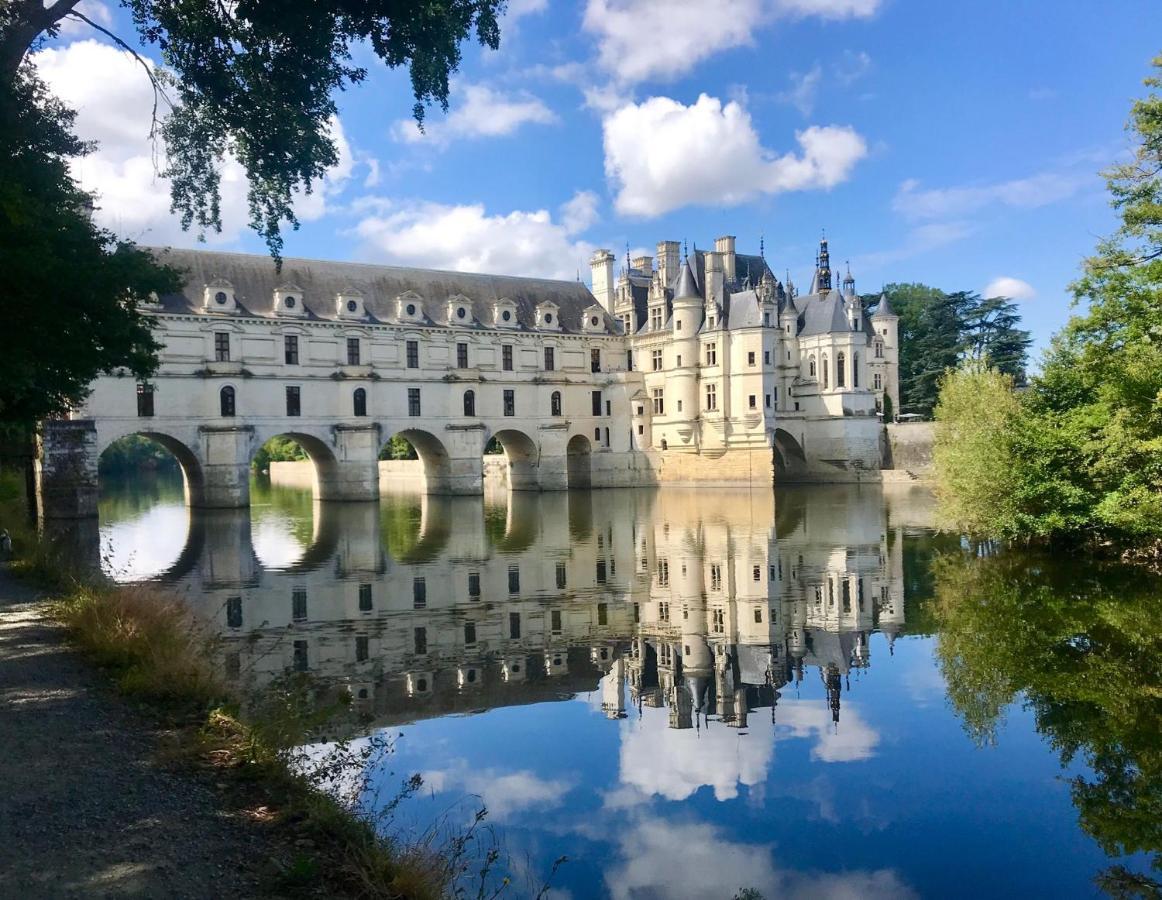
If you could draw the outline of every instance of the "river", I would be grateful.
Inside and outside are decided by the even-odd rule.
[[[223,673],[250,693],[302,669],[349,693],[364,731],[391,739],[395,752],[370,775],[371,797],[392,797],[408,774],[421,773],[424,787],[395,810],[391,827],[412,838],[466,828],[481,807],[515,897],[536,894],[561,856],[548,897],[730,898],[747,889],[766,897],[1090,896],[1143,882],[1162,843],[1162,584],[1137,570],[976,546],[933,531],[934,499],[919,488],[807,487],[752,492],[647,489],[455,498],[386,495],[380,504],[313,504],[307,492],[255,484],[251,511],[188,513],[179,482],[161,477],[134,483],[108,481],[101,499],[102,564],[120,580],[159,580],[181,593],[220,639]]]

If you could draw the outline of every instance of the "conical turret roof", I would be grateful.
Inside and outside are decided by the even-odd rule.
[[[898,318],[891,306],[885,293],[882,293],[876,311],[871,317],[873,319],[885,318],[889,317]]]
[[[694,274],[687,259],[683,266],[675,292],[674,299],[693,298],[701,300],[702,296],[697,284]]]

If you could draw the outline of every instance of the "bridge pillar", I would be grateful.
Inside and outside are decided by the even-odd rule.
[[[568,489],[568,457],[566,451],[567,432],[560,429],[542,427],[536,467],[537,488],[542,491],[562,491]]]
[[[81,419],[77,420],[49,420],[42,422],[38,434],[35,473],[38,514],[42,520],[97,517],[98,511],[98,467],[97,434],[94,420]]]
[[[249,506],[249,478],[251,445],[253,438],[253,428],[249,426],[231,426],[225,427],[201,426],[199,430],[202,440],[202,483],[200,492],[194,485],[188,485],[189,505],[209,508],[245,508]]]
[[[317,499],[340,501],[374,501],[379,499],[379,483],[378,456],[380,444],[380,428],[374,425],[335,425],[332,430],[334,438],[334,461],[325,463],[315,461],[319,471],[317,479],[318,489]]]

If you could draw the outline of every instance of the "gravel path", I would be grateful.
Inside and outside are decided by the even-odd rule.
[[[152,725],[112,692],[106,679],[71,651],[60,628],[48,620],[34,592],[0,569],[0,894],[4,897],[240,897],[269,896],[260,887],[280,853],[260,828],[233,814],[213,781],[194,773],[169,769],[157,759],[158,734]]]

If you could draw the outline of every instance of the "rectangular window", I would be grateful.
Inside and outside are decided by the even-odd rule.
[[[360,365],[360,342],[358,338],[348,338],[346,342],[347,352],[347,364],[355,366]]]
[[[299,340],[297,335],[286,335],[284,338],[284,359],[286,364],[291,365],[295,365],[299,364]]]
[[[415,627],[413,633],[413,639],[414,653],[418,655],[425,655],[427,652],[427,636],[425,627]]]
[[[748,366],[754,366],[756,363],[756,354],[752,351],[748,351]]]
[[[657,565],[657,579],[659,587],[664,587],[669,585],[669,572],[668,559],[664,558],[658,560]]]
[[[137,406],[137,413],[139,417],[153,417],[155,409],[154,404],[154,396],[155,390],[153,385],[145,383],[138,383],[136,388]]]
[[[717,409],[717,386],[714,384],[708,384],[706,388],[706,409],[709,411],[713,411]]]
[[[520,590],[520,575],[518,566],[509,566],[508,571],[508,590],[510,594],[517,594]]]
[[[229,333],[223,332],[215,332],[214,337],[215,361],[230,361],[230,338]]]
[[[602,391],[591,391],[591,410],[593,416],[598,417],[602,414]]]
[[[602,584],[606,583],[606,564],[605,560],[598,560],[596,563],[596,581],[598,584]]]
[[[506,416],[515,416],[515,391],[512,389],[507,389],[503,391],[503,414]]]
[[[559,589],[564,589],[567,585],[567,573],[566,564],[562,562],[558,562],[556,565],[556,587]]]
[[[651,357],[652,361],[652,367],[653,371],[660,371],[663,366],[663,350],[657,349],[652,351]]]
[[[481,595],[481,589],[480,574],[477,572],[470,572],[468,575],[468,596],[472,599],[478,599]]]
[[[356,636],[356,645],[355,649],[357,662],[365,662],[369,657],[369,640],[367,636],[363,635]]]
[[[664,415],[664,400],[663,389],[659,388],[652,389],[652,410],[654,415]]]
[[[634,371],[633,358],[633,354],[632,350],[627,352],[626,365],[627,371]]]
[[[509,633],[510,639],[520,639],[521,635],[521,621],[519,613],[514,612],[509,614]]]
[[[875,358],[883,358],[883,344],[878,342],[875,345]]]
[[[658,603],[658,617],[660,622],[667,623],[670,621],[670,606],[668,602],[662,601]]]
[[[598,349],[591,349],[591,373],[601,373],[601,351]]]
[[[457,367],[463,369],[469,367],[468,354],[468,343],[457,343]]]
[[[226,606],[227,620],[227,626],[231,628],[239,628],[243,625],[242,602],[242,598],[239,596],[228,598]]]
[[[770,326],[770,312],[764,312],[764,326]]]
[[[555,368],[555,351],[553,347],[544,347],[544,369],[547,371],[553,371]]]
[[[560,610],[552,610],[550,615],[551,631],[555,634],[559,634],[562,629],[562,614]]]
[[[423,577],[415,577],[413,580],[413,609],[426,609],[426,579]]]
[[[771,362],[770,351],[764,351],[764,365],[769,366]]]
[[[706,345],[706,366],[712,366],[717,365],[716,343],[710,343]]]
[[[650,312],[650,324],[651,330],[660,330],[663,325],[662,317],[663,317],[662,309],[659,307],[653,307]]]
[[[292,591],[292,620],[297,622],[307,620],[307,593],[305,588],[294,588]]]
[[[406,341],[406,366],[409,368],[419,368],[419,362],[418,341],[412,340]]]
[[[364,612],[370,612],[373,608],[373,596],[371,584],[359,584],[359,611]]]
[[[724,633],[725,627],[725,621],[724,610],[719,608],[712,611],[712,631],[717,634],[721,634]]]
[[[418,417],[421,415],[421,397],[419,388],[408,388],[408,406],[409,416]]]
[[[295,640],[293,643],[293,670],[300,672],[308,671],[309,663],[308,642],[305,640]]]
[[[769,409],[772,405],[772,400],[770,394],[765,394],[765,407]]]
[[[513,346],[505,344],[507,345],[502,345],[502,369],[505,371],[513,371]]]
[[[682,366],[682,355],[677,353],[676,358],[676,367],[681,368]]]
[[[878,390],[882,389],[882,375],[879,373],[875,373],[873,377],[873,383],[874,389]]]
[[[608,624],[608,605],[605,603],[599,603],[597,606],[597,624],[603,626]]]
[[[476,633],[476,627],[474,622],[465,622],[464,627],[464,642],[466,646],[471,646],[475,645],[477,640]]]
[[[721,566],[720,564],[712,564],[710,568],[711,578],[711,589],[716,591],[721,590],[722,585]]]
[[[757,395],[749,395],[748,399],[748,403],[749,409],[757,409]]]
[[[301,390],[299,386],[287,386],[285,390],[286,400],[286,412],[287,416],[301,416]]]

